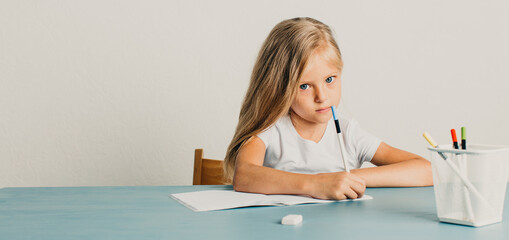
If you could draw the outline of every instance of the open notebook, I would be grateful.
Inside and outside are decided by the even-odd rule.
[[[324,200],[295,195],[272,195],[238,192],[232,190],[208,190],[204,191],[200,191],[183,193],[172,194],[169,196],[192,210],[197,212],[235,208],[253,206],[278,206],[293,205],[309,203],[322,203],[339,202],[335,200]],[[371,196],[365,195],[362,198],[350,200],[339,200],[342,201],[353,201],[374,199]]]

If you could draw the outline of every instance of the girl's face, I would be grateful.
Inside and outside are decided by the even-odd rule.
[[[341,95],[341,85],[340,78],[341,72],[336,65],[327,60],[323,55],[323,51],[317,51],[308,58],[307,65],[303,72],[299,81],[298,92],[291,106],[291,110],[298,116],[299,120],[302,120],[308,123],[315,124],[327,123],[330,119],[332,117],[331,106],[337,106],[339,103]]]

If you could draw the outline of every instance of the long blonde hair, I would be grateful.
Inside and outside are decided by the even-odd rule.
[[[343,64],[340,51],[329,27],[321,22],[311,18],[293,18],[281,22],[274,27],[263,44],[253,69],[249,86],[240,111],[239,120],[235,133],[227,151],[224,164],[224,174],[226,183],[232,181],[238,153],[244,144],[252,137],[257,135],[272,125],[281,117],[288,112],[298,90],[299,80],[308,59],[315,50],[326,48],[331,50],[328,57],[341,69]]]

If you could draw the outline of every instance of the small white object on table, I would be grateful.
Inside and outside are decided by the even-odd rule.
[[[296,225],[302,222],[303,218],[302,215],[297,215],[291,214],[282,218],[281,224],[282,223],[284,225]]]

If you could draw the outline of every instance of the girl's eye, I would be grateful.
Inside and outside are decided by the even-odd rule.
[[[334,81],[334,77],[330,76],[332,77],[328,77],[325,81],[328,83],[332,83]]]
[[[299,89],[305,90],[309,88],[309,85],[307,84],[303,84],[299,86],[301,88]]]

